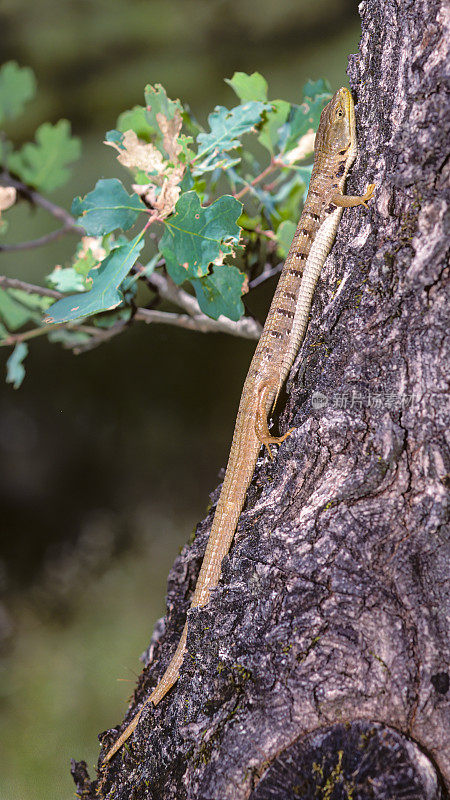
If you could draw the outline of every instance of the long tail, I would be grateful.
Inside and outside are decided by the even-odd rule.
[[[229,550],[244,502],[248,486],[252,477],[260,447],[254,431],[254,423],[242,425],[242,414],[238,412],[235,431],[224,481],[214,517],[204,557],[191,604],[191,607],[202,607],[208,602],[210,590],[217,585],[220,575],[222,560]],[[107,753],[103,761],[108,762],[116,753],[137,727],[143,710],[151,703],[156,706],[178,679],[186,648],[187,631],[188,625],[186,621],[176,650],[166,670],[154,689],[132,720]]]

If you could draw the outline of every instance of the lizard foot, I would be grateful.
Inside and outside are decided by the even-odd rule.
[[[367,203],[373,196],[374,190],[376,186],[376,184],[372,183],[373,184],[368,184],[366,191],[362,197],[361,198],[361,204],[368,208]]]
[[[331,202],[336,206],[345,208],[363,205],[368,209],[367,202],[372,198],[376,184],[368,184],[366,191],[363,196],[355,195],[345,195],[340,192],[337,193],[331,198]]]
[[[270,387],[267,383],[263,383],[258,392],[257,406],[255,420],[255,432],[257,437],[261,444],[267,448],[270,457],[273,461],[273,455],[270,446],[272,444],[281,444],[292,432],[295,428],[290,428],[286,433],[278,437],[272,436],[269,430],[267,420],[267,412],[266,407]]]
[[[270,446],[272,444],[280,444],[296,429],[292,426],[287,432],[282,435],[278,437],[272,436],[267,430],[267,435],[263,438],[258,437],[262,445],[266,447],[270,457],[273,461],[273,455]]]

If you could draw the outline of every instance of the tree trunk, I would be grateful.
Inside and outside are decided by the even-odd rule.
[[[72,766],[80,798],[233,800],[277,798],[430,799],[444,797],[450,782],[449,724],[449,638],[446,629],[446,507],[450,468],[444,439],[447,432],[445,283],[447,276],[445,225],[449,223],[447,141],[449,105],[444,80],[448,64],[448,4],[443,0],[365,0],[360,7],[363,28],[359,54],[350,57],[349,74],[355,97],[360,155],[348,182],[347,193],[362,193],[370,181],[378,186],[370,209],[346,210],[314,300],[309,330],[290,379],[280,429],[295,425],[297,430],[279,449],[274,463],[261,456],[229,557],[224,560],[221,582],[206,607],[189,613],[188,651],[178,684],[155,709],[146,709],[133,737],[91,784],[83,762]],[[212,510],[191,546],[185,546],[170,575],[167,624],[157,627],[129,718],[162,673],[180,635],[212,520]],[[106,735],[102,755],[115,736]]]

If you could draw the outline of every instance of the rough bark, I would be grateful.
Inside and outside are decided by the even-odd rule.
[[[280,798],[443,798],[450,783],[449,720],[449,658],[446,514],[450,468],[446,443],[448,402],[445,358],[448,201],[448,97],[445,92],[449,6],[442,0],[368,0],[361,5],[362,33],[359,54],[349,59],[350,85],[355,94],[360,155],[348,182],[348,193],[361,193],[369,181],[377,184],[376,197],[369,210],[346,211],[313,304],[311,324],[289,384],[279,427],[298,426],[294,434],[280,447],[274,464],[261,457],[220,583],[206,608],[191,612],[187,654],[178,686],[154,709],[146,711],[132,741],[91,784],[82,761],[73,768],[80,797],[222,800]],[[169,577],[169,621],[157,628],[135,699],[138,705],[165,668],[179,636],[207,538],[212,510],[191,546],[185,546]],[[103,752],[114,736],[106,735]]]

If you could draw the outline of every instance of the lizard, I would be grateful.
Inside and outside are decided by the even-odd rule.
[[[357,145],[354,103],[350,91],[344,87],[338,90],[323,110],[315,139],[315,153],[309,188],[299,222],[276,288],[272,302],[243,387],[227,466],[206,549],[191,603],[191,608],[200,608],[208,603],[211,590],[217,586],[220,578],[222,561],[230,549],[249,485],[255,469],[261,446],[266,446],[272,459],[271,445],[280,444],[293,432],[293,427],[279,437],[271,435],[268,425],[268,415],[275,404],[281,388],[291,368],[307,327],[313,294],[322,267],[332,246],[344,208],[368,204],[376,184],[369,184],[363,196],[344,195],[344,186],[347,174],[357,155]],[[151,703],[156,706],[178,679],[186,650],[188,627],[187,620],[176,650],[160,680],[140,709],[106,754],[105,762],[109,761],[137,727],[143,710]]]

